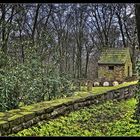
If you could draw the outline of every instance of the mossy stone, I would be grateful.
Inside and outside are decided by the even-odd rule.
[[[9,118],[8,119],[9,123],[10,121],[10,126],[12,127],[24,122],[24,115],[15,115]]]
[[[15,133],[21,130],[22,130],[22,124],[17,126],[16,126],[12,128],[12,132]]]
[[[33,119],[35,116],[35,112],[23,112],[24,116],[24,120],[27,121]]]
[[[10,126],[8,121],[6,121],[0,120],[0,130],[7,131],[8,130]]]
[[[19,108],[26,111],[29,111],[33,109],[34,107],[34,105],[28,105],[30,106],[26,106]]]

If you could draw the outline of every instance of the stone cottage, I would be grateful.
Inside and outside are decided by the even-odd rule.
[[[106,80],[107,81],[116,81],[123,82],[126,78],[131,77],[132,77],[132,63],[129,48],[110,48],[103,51],[102,52],[100,58],[98,62],[98,78],[102,81]]]

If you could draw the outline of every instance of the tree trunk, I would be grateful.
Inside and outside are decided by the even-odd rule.
[[[137,33],[138,40],[139,46],[139,51],[140,49],[140,4],[136,4],[135,7],[135,11],[136,19]]]
[[[85,73],[85,78],[87,78],[88,65],[89,59],[89,52],[87,50],[86,56],[86,60]]]
[[[77,55],[77,64],[76,62],[77,68],[77,77],[78,79],[81,78],[81,66],[82,68],[81,61],[81,55],[82,51],[81,46],[78,46],[78,48],[77,52],[78,50]]]
[[[33,44],[35,43],[35,39],[34,41],[35,37],[35,32],[37,24],[38,17],[39,13],[40,4],[38,4],[37,7],[35,16],[33,28],[32,35]]]
[[[73,72],[73,78],[75,78],[75,48],[73,46],[72,57],[72,72],[73,70],[72,74]]]
[[[140,49],[140,13],[139,15],[140,11],[140,4],[136,4],[135,7],[135,12],[136,20],[137,34],[139,46],[139,51]],[[138,122],[140,121],[140,95],[138,94],[137,96],[139,97],[137,98],[138,100],[137,106],[136,107],[135,116]],[[138,89],[140,92],[140,78],[139,80],[138,84],[139,83]]]
[[[2,4],[2,12],[1,10],[2,14],[2,18],[1,16],[2,22],[2,50],[6,55],[7,51],[7,47],[5,43],[5,27],[6,29],[5,24],[5,17],[6,13],[5,4]]]
[[[126,47],[126,44],[123,30],[123,26],[120,15],[117,13],[116,14],[118,18],[118,21],[120,29],[121,34],[122,36],[123,46]]]

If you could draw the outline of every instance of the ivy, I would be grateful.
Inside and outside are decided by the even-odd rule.
[[[120,102],[115,101],[115,102],[111,101],[107,101],[106,103],[99,105],[91,105],[93,106],[83,108],[78,111],[72,112],[68,115],[66,116],[62,116],[56,119],[48,121],[48,122],[44,121],[39,123],[36,127],[34,126],[30,128],[22,130],[16,134],[12,134],[12,136],[140,136],[140,131],[139,129],[140,125],[136,123],[136,121],[132,119],[133,117],[134,110],[137,102],[136,99],[133,98],[126,101],[124,100]]]

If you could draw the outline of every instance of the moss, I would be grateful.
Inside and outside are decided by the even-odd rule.
[[[2,124],[9,123],[7,121],[1,120],[0,121],[0,125]]]
[[[16,113],[20,111],[20,109],[14,109],[7,112],[11,113]]]
[[[74,100],[72,99],[77,97],[70,97],[72,98],[67,97],[69,98],[55,99],[57,100],[45,101],[40,103],[34,104],[27,106],[26,106],[19,108],[23,111],[37,111],[44,108],[48,108],[52,106],[54,106],[67,102],[71,100]]]
[[[21,112],[22,116],[23,115],[33,114],[35,112]]]
[[[6,128],[6,132],[9,127],[9,125],[8,121],[2,120],[0,118],[0,131],[3,131],[4,129],[4,132]]]
[[[69,101],[74,101],[72,100],[77,99],[85,96],[81,95],[78,95],[80,96],[75,96],[59,99],[49,101],[45,101],[40,103],[34,104],[27,106],[22,107],[19,109],[23,111],[21,112],[31,111],[32,112],[37,111],[43,109],[50,108],[48,107],[59,105],[63,103],[65,103]],[[86,95],[87,97],[87,95],[86,91],[84,95]]]
[[[4,116],[6,114],[1,112],[0,113],[0,118]]]
[[[15,110],[11,110],[5,113],[5,116],[9,117],[13,117],[15,115],[20,114],[20,112],[23,112],[19,109],[13,109]]]
[[[29,105],[27,106],[21,107],[20,109],[29,111],[30,110],[34,108],[34,105]]]
[[[132,82],[127,82],[123,84],[123,83],[117,86],[103,87],[94,87],[92,88],[92,92],[91,93],[85,92],[75,92],[78,94],[75,96],[79,97],[77,96],[81,97],[79,96],[84,97],[91,94],[97,95],[95,94],[101,94],[107,91],[112,90],[118,89],[122,87],[125,87],[131,85],[137,84],[138,81],[134,81]]]
[[[51,100],[53,101],[47,101],[43,102],[28,106],[22,107],[20,109],[16,109],[8,111],[4,113],[1,112],[0,115],[0,124],[8,123],[6,122],[8,121],[16,120],[16,118],[25,117],[26,117],[26,119],[34,117],[35,111],[42,110],[45,108],[47,108],[59,105],[60,104],[66,103],[70,101],[74,101],[78,99],[86,97],[90,95],[94,95],[103,93],[107,91],[117,89],[123,87],[125,87],[131,85],[137,84],[138,81],[134,81],[132,82],[128,82],[124,84],[121,84],[117,86],[107,87],[93,87],[92,89],[92,93],[84,92],[76,92],[78,93],[74,96],[61,99]]]
[[[15,115],[11,117],[8,118],[8,121],[11,121],[16,119],[19,118],[23,117],[25,115],[21,115],[17,114],[18,115]]]
[[[110,47],[108,51],[107,49],[102,52],[100,59],[98,62],[100,64],[124,64],[126,60],[128,55],[130,55],[129,50],[128,48],[116,49],[113,48],[112,50]]]

